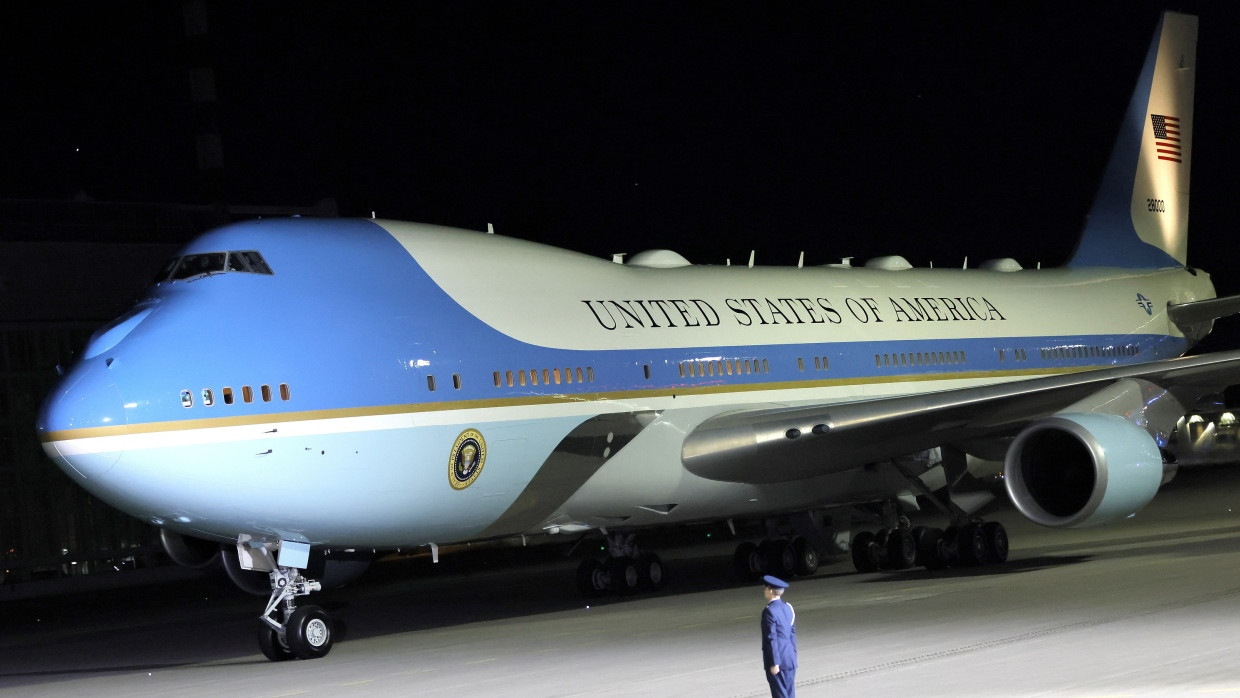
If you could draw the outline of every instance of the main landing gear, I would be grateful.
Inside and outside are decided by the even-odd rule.
[[[922,565],[928,569],[940,569],[951,566],[973,566],[1006,562],[1008,555],[1008,538],[1005,528],[998,522],[968,521],[944,529],[922,526],[910,528],[906,519],[897,526],[873,532],[863,531],[854,536],[851,547],[852,560],[857,571],[900,570]]]
[[[665,579],[663,564],[659,556],[651,552],[643,552],[634,543],[635,535],[630,533],[606,533],[608,555],[602,559],[591,557],[582,560],[577,569],[577,584],[581,595],[586,598],[593,598],[608,594],[626,595],[642,591],[653,591],[662,587]]]
[[[837,534],[832,515],[822,511],[810,512],[806,511],[764,519],[767,536],[759,543],[743,542],[736,547],[733,557],[733,571],[741,582],[753,582],[767,573],[786,579],[796,576],[807,576],[816,573],[820,564],[820,555],[846,551],[842,546],[846,541],[835,541]]]
[[[334,627],[331,617],[320,607],[313,605],[296,606],[295,598],[321,590],[321,583],[302,576],[302,571],[308,563],[309,548],[307,544],[282,541],[279,546],[280,561],[290,564],[281,564],[276,561],[267,545],[256,545],[243,539],[237,547],[243,569],[263,570],[269,572],[272,590],[265,610],[259,618],[258,643],[261,651],[270,661],[284,661],[290,659],[316,659],[327,655],[334,642]]]
[[[733,568],[736,575],[741,581],[753,581],[766,574],[772,574],[784,579],[794,576],[805,576],[815,574],[820,564],[818,552],[804,536],[795,535],[790,537],[768,538],[757,544],[747,541],[738,545],[733,554]]]
[[[994,498],[990,493],[973,488],[973,496],[958,493],[961,484],[971,479],[965,454],[957,449],[942,448],[891,461],[891,466],[904,477],[911,491],[916,492],[946,515],[952,523],[945,529],[923,526],[912,527],[904,515],[900,498],[878,503],[878,517],[884,527],[876,531],[861,531],[854,536],[851,543],[852,560],[857,571],[900,570],[915,566],[938,569],[950,566],[972,566],[1003,563],[1007,560],[1009,547],[1007,532],[1000,522],[984,522],[973,514]],[[934,475],[935,489],[927,484],[927,477]]]

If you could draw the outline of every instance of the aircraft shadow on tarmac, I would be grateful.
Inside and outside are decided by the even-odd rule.
[[[949,579],[993,576],[1018,574],[1083,563],[1095,559],[1095,555],[1047,555],[1011,560],[1002,564],[965,567],[953,567],[937,570],[931,570],[924,568],[913,568],[902,571],[892,571],[876,574],[862,582],[867,584]]]

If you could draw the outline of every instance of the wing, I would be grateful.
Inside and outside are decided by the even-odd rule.
[[[683,467],[699,476],[713,480],[759,484],[792,481],[837,472],[931,448],[1013,436],[1031,421],[1053,414],[1121,380],[1139,378],[1164,388],[1183,404],[1194,404],[1217,393],[1222,386],[1240,381],[1240,350],[1147,363],[1071,373],[961,389],[852,402],[745,410],[717,416],[700,424],[685,439],[682,450]]]

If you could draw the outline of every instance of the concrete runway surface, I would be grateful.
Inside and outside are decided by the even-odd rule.
[[[83,592],[51,598],[9,598],[0,602],[0,692],[32,696],[295,696],[763,696],[758,621],[763,601],[760,586],[739,586],[730,576],[731,541],[661,550],[671,578],[658,594],[582,602],[574,588],[575,560],[551,558],[509,566],[483,560],[465,572],[445,558],[438,566],[406,562],[378,565],[352,587],[312,596],[342,623],[340,639],[326,659],[269,664],[258,652],[254,635],[263,600],[227,589],[221,580],[193,575],[155,585]],[[1013,552],[1004,566],[959,570],[856,574],[847,560],[831,561],[813,577],[796,579],[785,598],[796,607],[801,667],[796,677],[800,696],[1209,696],[1240,692],[1240,466],[1183,472],[1136,518],[1098,529],[1055,531],[1034,527],[1006,508],[992,516],[1008,526]]]

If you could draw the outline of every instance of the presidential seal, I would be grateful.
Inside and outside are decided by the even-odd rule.
[[[477,479],[483,468],[486,455],[486,445],[483,437],[479,431],[472,429],[466,429],[457,437],[451,450],[449,461],[449,483],[455,490],[461,490],[469,486]]]

